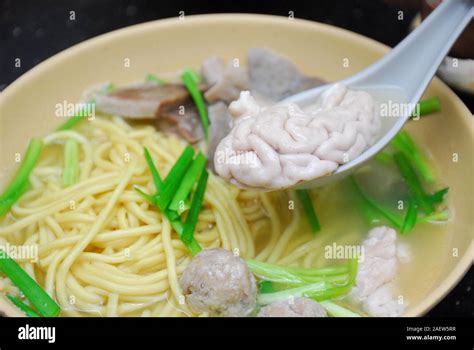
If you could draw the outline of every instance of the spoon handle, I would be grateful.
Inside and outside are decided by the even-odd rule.
[[[438,67],[456,40],[473,17],[474,13],[474,0],[444,0],[416,29],[394,48],[391,52],[356,76],[354,84],[358,86],[389,85],[401,88],[410,103],[416,103],[421,97],[435,73]],[[347,80],[347,84],[351,84],[351,78]]]

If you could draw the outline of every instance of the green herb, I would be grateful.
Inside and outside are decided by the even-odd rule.
[[[149,153],[146,148],[144,151],[145,158],[150,169],[156,189],[156,193],[152,195],[146,193],[137,186],[133,188],[149,202],[160,210],[167,218],[171,225],[192,255],[196,254],[203,249],[193,236],[194,230],[189,234],[183,239],[184,232],[186,227],[182,221],[179,213],[169,208],[170,203],[176,194],[190,169],[190,163],[194,164],[193,159],[194,151],[192,147],[186,147],[168,174],[164,181],[162,181]],[[200,186],[199,183],[192,200],[204,195],[198,191],[205,191],[205,184]],[[198,164],[202,162],[198,153],[198,155],[195,160]],[[207,172],[204,168],[205,176],[201,178],[207,182]],[[191,210],[187,218],[191,218]],[[204,163],[206,162],[204,157]]]
[[[444,199],[445,195],[448,193],[449,189],[448,187],[445,188],[440,190],[430,195],[428,195],[428,199],[432,204],[436,204],[441,203]]]
[[[417,221],[418,206],[415,200],[410,196],[408,200],[408,207],[403,224],[400,230],[400,234],[405,234],[412,230],[415,225]]]
[[[60,131],[67,130],[71,129],[76,126],[76,124],[80,122],[83,118],[84,120],[84,108],[82,108],[79,112],[75,114],[71,117],[69,117],[69,119],[58,128],[57,127],[56,131]],[[90,102],[88,103],[93,103],[91,102]]]
[[[358,269],[358,258],[349,259],[348,268],[348,279],[346,284],[341,286],[332,286],[324,290],[319,290],[317,289],[305,292],[304,295],[306,297],[311,298],[317,301],[326,300],[332,299],[338,297],[345,295],[351,291],[354,286],[356,282],[356,277]]]
[[[332,288],[331,284],[325,281],[320,281],[318,282],[304,285],[300,287],[288,289],[270,293],[265,293],[257,295],[257,303],[260,305],[267,305],[277,301],[288,300],[292,298],[304,297],[306,293],[319,291],[323,292],[328,290]]]
[[[199,73],[198,73],[193,69],[188,69],[184,71],[191,77],[194,82],[195,83],[197,84],[201,82],[202,80],[202,78]]]
[[[174,211],[166,210],[163,213],[170,223],[173,228],[181,239],[184,230],[184,226],[179,216]],[[192,256],[196,255],[196,254],[202,250],[202,249],[198,242],[193,237],[190,242],[183,241],[184,244],[188,249]],[[133,188],[148,201],[148,202],[158,208],[158,206],[154,197],[146,193],[136,186]]]
[[[439,98],[435,96],[421,101],[419,103],[419,115],[416,115],[416,110],[412,115],[412,117],[424,116],[430,114],[441,111],[441,102]]]
[[[380,152],[374,156],[374,159],[384,164],[390,164],[393,160],[393,159],[392,155],[384,151],[382,151]]]
[[[202,250],[202,248],[193,236],[190,241],[184,241],[182,240],[184,244],[188,249],[191,255],[194,256]],[[173,219],[175,220],[170,220],[171,224],[176,232],[180,238],[181,239],[184,230],[184,226],[181,220],[179,219]]]
[[[426,214],[431,214],[434,210],[433,204],[429,199],[427,194],[423,188],[417,176],[408,159],[403,152],[397,152],[394,154],[394,158],[397,165],[409,188],[410,192],[413,196],[416,202],[420,207]]]
[[[161,86],[166,84],[168,83],[164,80],[157,77],[156,75],[150,73],[146,75],[145,80],[145,81],[150,82],[154,82]]]
[[[361,205],[359,206],[365,214],[373,218],[376,216],[379,217],[381,216],[385,218],[398,229],[402,228],[403,222],[403,218],[389,209],[378,203],[367,195],[362,189],[357,182],[353,176],[351,176],[350,181],[355,191],[359,196]]]
[[[199,214],[201,210],[208,179],[208,172],[204,169],[202,169],[201,175],[195,192],[192,201],[190,210],[187,217],[182,236],[182,240],[188,243],[192,240],[193,236],[197,223]]]
[[[259,277],[263,275],[265,279],[271,281],[272,290],[278,290],[273,292],[260,293],[257,299],[259,304],[264,305],[277,301],[286,300],[290,298],[303,297],[312,298],[316,300],[326,300],[348,294],[355,284],[358,265],[357,257],[349,260],[348,264],[345,268],[343,275],[336,275],[323,277],[315,278],[321,273],[311,269],[306,269],[306,276],[292,274],[289,268],[278,266],[249,259],[246,260],[250,270]],[[290,286],[294,284],[300,285],[295,288],[281,289],[281,285],[277,284],[283,282]],[[339,274],[343,271],[340,267],[335,267],[333,272]],[[325,274],[327,274],[331,271],[326,268]],[[310,282],[309,273],[314,279]],[[330,277],[338,277],[336,280]]]
[[[203,154],[199,152],[186,173],[170,205],[169,206],[170,209],[178,212],[181,214],[184,210],[186,208],[185,204],[187,199],[200,175],[201,175],[206,164],[206,159]]]
[[[79,178],[79,146],[76,140],[72,139],[68,139],[65,143],[64,148],[64,163],[63,182],[65,187],[71,186],[77,182]]]
[[[251,272],[259,278],[265,280],[271,281],[275,283],[287,285],[302,285],[323,280],[329,281],[340,280],[340,276],[345,276],[348,272],[347,266],[338,266],[319,269],[308,269],[302,268],[286,267],[259,261],[252,259],[246,259],[246,262]]]
[[[155,199],[153,196],[148,194],[141,189],[137,186],[134,186],[134,189],[141,195],[150,203],[155,206],[157,206]]]
[[[167,176],[161,189],[157,194],[157,202],[160,209],[164,211],[168,206],[173,198],[180,185],[183,178],[188,168],[192,161],[194,153],[194,148],[187,146],[170,171]]]
[[[414,141],[409,134],[405,131],[401,131],[393,138],[390,144],[395,150],[403,153],[406,158],[410,161],[411,165],[429,185],[435,183],[435,177],[430,167],[426,158],[423,153],[419,150]]]
[[[162,189],[162,181],[157,169],[155,166],[150,154],[147,148],[144,148],[144,155],[148,166],[152,175],[153,181],[155,185],[157,191],[161,191]]]
[[[321,306],[326,310],[329,316],[334,317],[362,317],[361,315],[350,310],[336,303],[326,300],[322,301],[320,301]]]
[[[449,220],[449,212],[446,210],[442,211],[433,213],[429,215],[423,216],[418,217],[417,222],[423,223],[430,222],[437,222],[441,223],[446,222]]]
[[[43,140],[34,137],[30,142],[22,162],[13,179],[0,197],[0,217],[4,215],[25,191],[28,185],[28,179],[38,160],[43,148]]]
[[[307,190],[296,190],[296,192],[302,204],[310,225],[311,229],[313,233],[320,231],[320,225],[316,214],[309,194]]]
[[[273,286],[273,283],[270,281],[261,281],[259,284],[259,293],[272,293],[276,291]]]
[[[7,295],[7,298],[16,306],[21,310],[29,317],[41,317],[38,313],[31,308],[18,298],[12,295]]]
[[[68,130],[72,128],[82,120],[87,117],[90,117],[90,114],[85,113],[85,108],[81,108],[79,112],[72,116],[64,123],[59,127],[55,130],[58,131]],[[111,92],[115,89],[115,87],[113,83],[109,83],[97,93],[101,94],[105,94]],[[90,105],[95,105],[95,98],[91,98],[87,103]]]
[[[54,317],[58,316],[60,312],[60,308],[54,300],[25,272],[14,260],[7,256],[6,252],[0,249],[0,269],[22,292],[32,305],[38,310],[40,314],[46,317]]]
[[[186,70],[182,75],[182,80],[187,89],[191,96],[195,104],[199,114],[201,121],[202,126],[206,142],[208,139],[208,135],[209,121],[206,106],[202,95],[197,84],[197,80],[196,73],[190,70]]]

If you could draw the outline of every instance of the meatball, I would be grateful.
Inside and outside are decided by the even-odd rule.
[[[261,309],[257,316],[260,317],[327,317],[327,314],[323,307],[317,302],[311,299],[307,298],[299,297],[301,298],[295,298],[291,303],[290,300],[286,300],[274,302],[266,306]]]
[[[186,268],[180,280],[180,285],[191,309],[196,312],[208,312],[210,315],[230,317],[249,316],[256,309],[256,300],[257,290],[255,278],[248,268],[246,263],[239,257],[235,256],[230,252],[224,249],[219,248],[215,249],[204,250],[197,254]]]

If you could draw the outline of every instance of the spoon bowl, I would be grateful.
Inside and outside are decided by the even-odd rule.
[[[417,104],[449,50],[459,36],[474,16],[474,0],[445,0],[428,17],[425,21],[385,56],[357,74],[338,82],[352,89],[366,91],[378,102],[379,106],[383,104],[397,104],[402,112],[395,115],[382,116],[382,128],[380,138],[370,147],[357,157],[340,166],[330,175],[299,183],[295,188],[308,188],[319,187],[349,175],[360,166],[382,150],[402,128],[415,109]],[[314,102],[332,83],[315,88],[307,90],[287,98],[283,101],[304,106]]]

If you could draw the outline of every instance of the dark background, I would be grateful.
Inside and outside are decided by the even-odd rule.
[[[42,61],[62,50],[92,37],[120,28],[139,23],[178,15],[179,11],[184,11],[185,15],[228,12],[260,13],[287,16],[289,11],[293,11],[296,17],[322,22],[354,31],[391,46],[395,45],[407,35],[410,22],[416,14],[412,11],[404,11],[404,20],[397,20],[399,8],[388,6],[383,0],[323,0],[302,2],[290,1],[236,1],[222,1],[136,0],[121,1],[103,0],[29,0],[0,0],[0,91],[24,73]],[[453,316],[474,317],[474,305],[472,288],[474,281],[474,270],[473,267],[454,290],[427,315],[432,317]],[[474,97],[456,91],[472,112],[474,108]],[[21,67],[17,69],[14,65],[15,58],[21,58]],[[76,21],[69,20],[69,11],[75,11]]]

